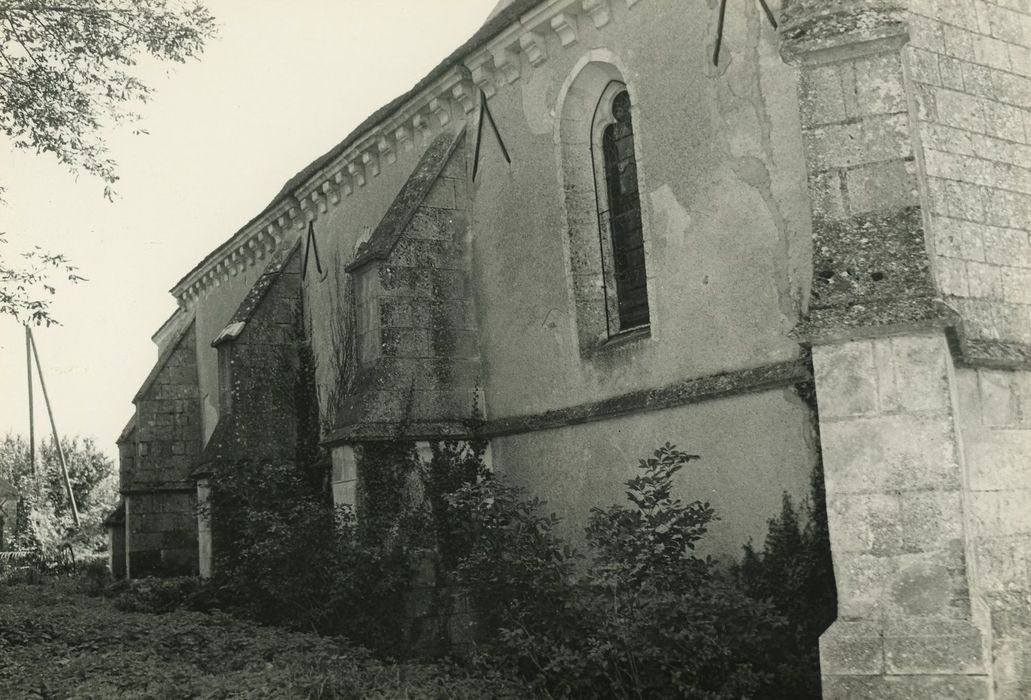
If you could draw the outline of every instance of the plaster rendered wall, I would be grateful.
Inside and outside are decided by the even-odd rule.
[[[963,315],[965,330],[972,338],[1017,343],[1031,343],[1031,192],[1031,6],[1019,0],[965,0],[945,3],[938,0],[910,0],[910,45],[905,49],[919,114],[918,140],[929,209],[930,250],[939,288],[950,304]]]
[[[797,321],[808,283],[810,219],[793,71],[778,57],[776,36],[756,4],[744,3],[729,10],[720,68],[711,66],[712,14],[704,3],[611,3],[612,21],[599,30],[587,21],[578,23],[578,41],[563,49],[555,36],[548,36],[548,62],[531,69],[525,61],[519,81],[500,88],[489,104],[514,163],[508,167],[488,126],[485,130],[478,176],[474,188],[472,254],[489,418],[497,418],[563,407],[677,379],[751,367],[796,356],[799,346],[786,335]],[[567,212],[556,140],[560,90],[576,68],[592,58],[616,62],[628,84],[634,106],[652,320],[650,338],[583,359],[579,351],[570,260]]]
[[[219,392],[217,350],[210,344],[224,328],[265,268],[266,263],[260,260],[256,265],[246,266],[235,275],[231,275],[218,286],[211,288],[195,307],[196,349],[201,409],[202,444],[207,442],[219,419],[218,406]],[[279,244],[288,248],[288,242]]]
[[[700,546],[726,562],[740,558],[742,545],[751,540],[760,547],[767,532],[767,520],[780,512],[783,492],[789,493],[797,506],[808,493],[810,476],[816,459],[810,410],[790,388],[705,402],[699,404],[533,433],[492,439],[494,467],[548,501],[549,508],[564,518],[561,534],[582,545],[583,528],[592,507],[626,502],[623,482],[635,475],[638,462],[668,440],[686,452],[702,456],[679,473],[677,496],[685,500],[709,500],[719,517]]]
[[[809,221],[793,73],[777,54],[776,36],[757,7],[745,6],[728,14],[720,69],[711,66],[712,25],[709,8],[692,4],[642,3],[632,8],[613,2],[611,22],[600,30],[581,17],[576,44],[563,48],[556,34],[546,37],[549,61],[533,68],[522,55],[521,78],[490,97],[490,108],[514,161],[507,167],[488,125],[485,129],[473,206],[472,245],[473,282],[480,321],[487,409],[491,418],[535,412],[680,379],[787,359],[797,355],[797,345],[785,335],[797,320],[808,287]],[[636,99],[635,127],[643,144],[638,155],[654,292],[652,337],[628,352],[607,354],[593,362],[582,361],[578,352],[566,237],[565,205],[555,140],[557,95],[578,61],[595,48],[606,48],[622,63]],[[327,278],[305,284],[321,389],[334,382],[332,325],[348,291],[343,269],[365,229],[375,228],[428,143],[416,133],[412,150],[397,147],[395,163],[380,162],[380,172],[319,216],[314,226]],[[466,119],[457,103],[451,103],[452,119]]]

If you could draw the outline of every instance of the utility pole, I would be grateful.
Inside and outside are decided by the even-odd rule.
[[[26,326],[28,340],[35,363],[52,431],[53,438],[62,471],[62,475],[76,528],[80,527],[80,518],[69,477],[65,457],[63,452],[41,368],[35,342],[30,328]],[[30,362],[30,385],[31,383],[31,360]]]
[[[26,340],[26,347],[28,394],[29,426],[29,451],[30,473],[35,475],[35,441],[34,418],[33,384],[32,375],[32,359],[31,346],[32,342],[30,329],[28,325],[25,326]]]

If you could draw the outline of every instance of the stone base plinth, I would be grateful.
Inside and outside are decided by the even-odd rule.
[[[931,699],[938,700],[975,700],[992,698],[984,634],[969,620],[920,619],[916,618],[884,621],[838,620],[821,636],[820,649],[824,699],[873,700]]]

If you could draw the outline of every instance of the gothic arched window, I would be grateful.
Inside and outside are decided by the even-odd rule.
[[[610,336],[649,325],[649,314],[643,231],[630,97],[623,83],[612,80],[603,92],[595,116],[592,138],[595,155],[595,183],[598,202],[600,239],[608,332]]]

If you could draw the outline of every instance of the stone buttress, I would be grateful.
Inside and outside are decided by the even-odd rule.
[[[213,548],[210,518],[205,508],[210,488],[209,478],[213,469],[243,461],[284,462],[297,460],[298,427],[303,409],[298,378],[300,335],[300,294],[301,256],[297,244],[272,256],[265,269],[222,331],[211,343],[218,351],[219,420],[192,474],[196,481],[198,505],[199,569],[202,576],[211,575]]]
[[[1026,124],[1031,98],[1027,3],[906,1],[798,0],[788,5],[781,29],[782,54],[799,69],[799,95],[814,226],[812,303],[796,334],[812,347],[826,481],[828,515],[839,602],[838,619],[820,640],[824,698],[1021,698],[1031,694],[1031,583],[1028,578],[1031,508],[1029,355],[1028,240],[1031,170]]]
[[[191,317],[180,320],[160,352],[158,362],[135,397],[135,427],[120,445],[120,472],[125,522],[126,576],[132,578],[153,575],[179,575],[197,573],[197,538],[195,489],[191,473],[201,449],[200,405],[195,347],[195,323]],[[129,444],[135,447],[135,456],[130,459]]]
[[[337,502],[355,503],[358,477],[353,447],[362,443],[405,439],[417,442],[468,438],[484,407],[478,390],[479,358],[471,296],[468,284],[468,207],[465,126],[460,124],[447,128],[433,141],[368,241],[361,245],[346,271],[355,278],[358,362],[355,380],[344,390],[336,415],[336,425],[324,441],[333,447],[334,492]]]

